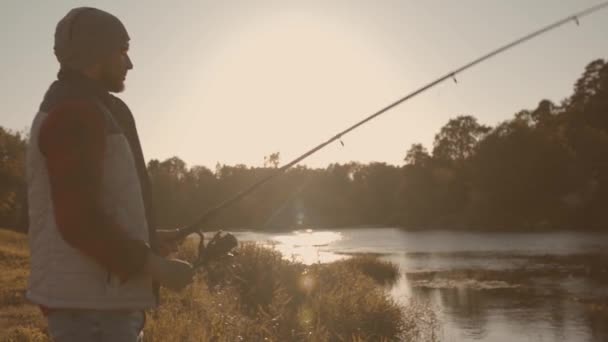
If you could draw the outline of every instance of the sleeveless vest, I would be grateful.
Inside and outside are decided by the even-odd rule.
[[[31,254],[31,270],[26,297],[33,302],[51,308],[118,309],[146,309],[156,306],[157,302],[154,294],[152,278],[144,274],[133,275],[123,284],[92,259],[67,244],[63,239],[57,228],[53,208],[49,178],[44,156],[39,148],[38,137],[41,126],[47,116],[52,104],[69,99],[89,98],[97,103],[106,120],[105,150],[100,202],[105,213],[126,230],[131,237],[149,243],[148,225],[142,191],[134,158],[129,143],[107,107],[103,103],[65,82],[57,81],[51,87],[47,93],[44,101],[32,124],[27,150],[26,173],[28,187],[29,215],[29,239]]]

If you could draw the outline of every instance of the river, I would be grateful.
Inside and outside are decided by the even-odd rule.
[[[371,228],[367,229],[304,230],[285,233],[236,232],[240,241],[253,241],[274,246],[287,258],[297,260],[307,264],[330,262],[362,253],[373,253],[400,266],[402,277],[390,291],[395,300],[405,303],[412,298],[429,304],[437,313],[441,322],[440,335],[443,341],[608,341],[608,234],[565,232],[537,233],[494,233],[431,231],[408,231],[392,228]]]

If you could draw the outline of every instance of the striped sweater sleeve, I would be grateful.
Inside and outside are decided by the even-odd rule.
[[[131,275],[141,270],[146,260],[148,247],[143,241],[130,238],[124,230],[105,214],[101,206],[100,195],[102,181],[106,134],[104,113],[93,103],[84,101],[62,103],[49,112],[41,128],[39,138],[39,147],[46,159],[56,224],[61,235],[68,244],[95,260],[103,267],[124,281]]]

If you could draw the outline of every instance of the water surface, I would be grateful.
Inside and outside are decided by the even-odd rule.
[[[374,253],[399,265],[403,276],[390,291],[395,299],[406,303],[410,298],[428,302],[438,313],[442,322],[441,335],[444,341],[608,341],[608,234],[563,232],[541,233],[491,233],[435,231],[429,232],[412,232],[389,228],[304,230],[287,233],[266,233],[246,232],[236,233],[241,241],[255,241],[274,246],[287,258],[310,264],[330,262],[362,253]]]

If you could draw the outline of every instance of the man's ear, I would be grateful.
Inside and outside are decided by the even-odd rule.
[[[94,63],[96,64],[83,68],[82,73],[88,77],[95,80],[99,80],[101,76],[102,64],[100,63]]]

